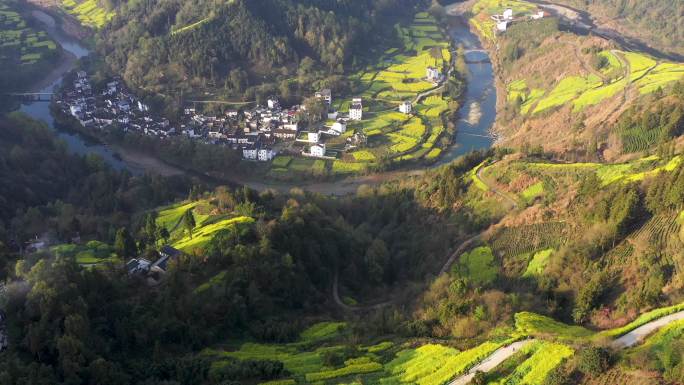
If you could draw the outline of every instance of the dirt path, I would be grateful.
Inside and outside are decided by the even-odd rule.
[[[512,198],[509,194],[501,190],[495,185],[491,183],[488,183],[488,181],[482,177],[482,173],[486,167],[481,167],[476,174],[477,178],[484,184],[494,193],[502,198],[511,204],[514,209],[519,208],[519,204],[517,199]],[[490,166],[492,166],[497,162],[493,162]]]

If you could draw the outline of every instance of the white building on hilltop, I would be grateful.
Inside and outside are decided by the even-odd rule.
[[[409,101],[405,101],[401,103],[399,107],[399,111],[405,114],[410,114],[412,111],[412,103]]]

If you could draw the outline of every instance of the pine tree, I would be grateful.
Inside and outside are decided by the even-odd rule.
[[[183,224],[184,228],[188,231],[190,238],[192,239],[192,235],[193,230],[196,226],[196,224],[192,210],[191,208],[184,213],[183,218]]]

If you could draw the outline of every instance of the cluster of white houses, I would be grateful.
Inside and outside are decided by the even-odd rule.
[[[72,86],[64,89],[57,101],[62,111],[78,120],[83,126],[98,129],[113,127],[163,139],[173,136],[182,136],[207,143],[226,146],[241,152],[244,159],[264,162],[272,160],[277,155],[279,142],[299,143],[304,145],[301,155],[309,157],[330,158],[337,155],[326,148],[325,137],[341,136],[347,131],[349,122],[363,120],[363,98],[357,97],[351,99],[348,114],[342,115],[331,108],[333,99],[331,89],[323,89],[314,94],[328,106],[327,117],[332,124],[304,129],[300,124],[300,112],[305,111],[305,106],[299,104],[284,109],[276,96],[269,97],[265,106],[258,105],[254,108],[243,110],[229,110],[220,115],[209,115],[199,112],[193,107],[186,108],[179,123],[172,125],[168,119],[153,115],[149,107],[133,94],[120,79],[114,79],[102,90],[95,92],[85,71],[78,71]],[[345,150],[366,144],[366,137],[360,131],[347,139]],[[445,77],[436,67],[427,67],[426,80],[441,84]],[[410,101],[400,103],[399,111],[406,114],[412,114],[412,105]]]
[[[504,10],[503,14],[499,15],[492,15],[491,17],[496,23],[496,30],[501,33],[506,31],[511,24],[517,21],[528,19],[536,20],[544,18],[549,15],[545,11],[540,9],[535,12],[531,14],[527,15],[527,18],[521,17],[516,18],[512,9],[508,9]]]

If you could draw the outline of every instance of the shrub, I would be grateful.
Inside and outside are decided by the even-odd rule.
[[[607,370],[610,365],[610,356],[607,350],[599,347],[590,347],[580,351],[578,359],[578,369],[586,375],[592,376],[596,376]]]

